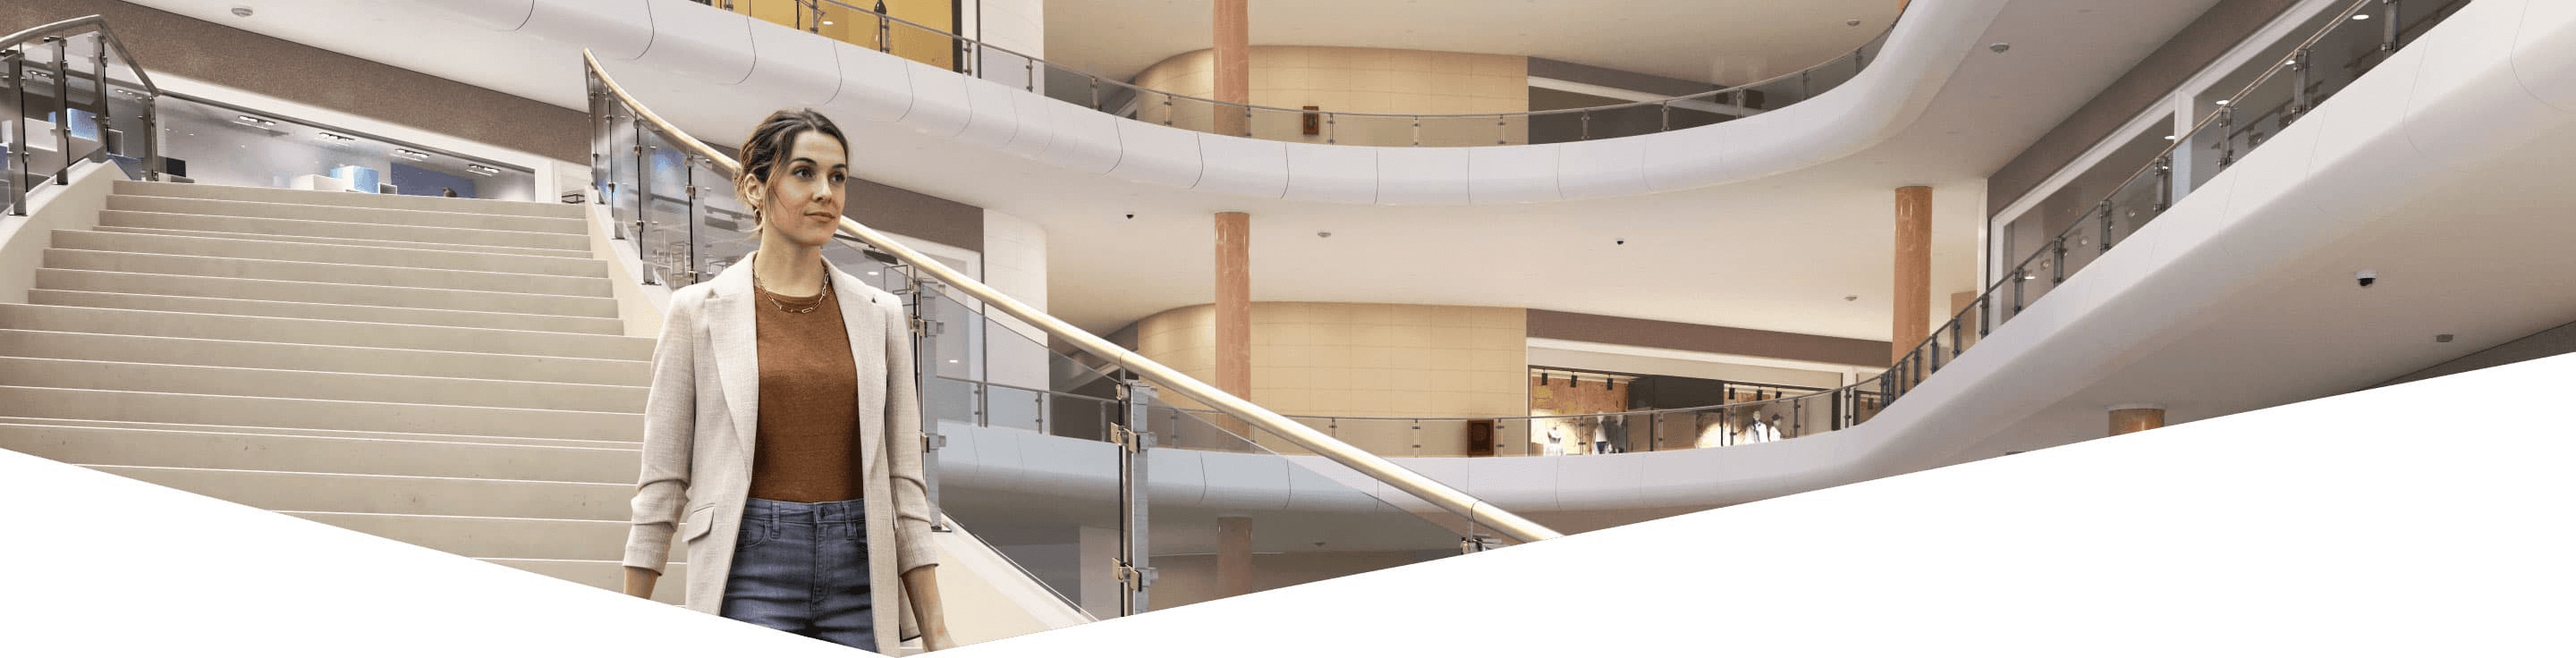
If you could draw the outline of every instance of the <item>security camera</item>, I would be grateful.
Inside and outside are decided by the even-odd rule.
[[[2355,273],[2355,278],[2359,286],[2363,288],[2368,288],[2372,286],[2376,283],[2378,276],[2374,270],[2363,270]]]

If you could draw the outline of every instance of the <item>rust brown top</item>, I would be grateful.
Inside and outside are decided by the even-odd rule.
[[[750,497],[793,502],[821,502],[861,499],[856,369],[838,300],[825,298],[822,293],[802,298],[779,296],[754,286],[759,385],[753,468],[749,491]],[[813,307],[810,313],[783,312],[773,299],[791,309]]]

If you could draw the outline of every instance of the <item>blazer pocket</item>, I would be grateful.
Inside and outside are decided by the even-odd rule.
[[[712,504],[699,507],[689,512],[684,521],[682,534],[684,542],[692,542],[710,533],[712,524],[712,513],[714,506]]]

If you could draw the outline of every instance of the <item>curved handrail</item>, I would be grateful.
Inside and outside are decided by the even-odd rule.
[[[910,264],[936,280],[1093,355],[1223,411],[1361,473],[1524,542],[1560,537],[1561,533],[1491,505],[1464,492],[1404,468],[1128,350],[1023,303],[845,216],[840,221],[840,231]],[[609,77],[591,51],[583,49],[584,65],[612,97],[668,140],[731,176],[741,168],[736,160],[693,138],[650,110]]]
[[[1547,116],[1584,115],[1656,107],[1666,110],[1665,122],[1652,132],[1673,131],[1668,112],[1675,103],[1713,102],[1731,96],[1739,99],[1735,106],[1741,109],[1743,93],[1761,91],[1761,87],[1803,78],[1850,60],[1855,77],[1869,62],[1867,54],[1874,45],[1883,45],[1903,18],[1910,5],[1900,6],[1898,16],[1875,36],[1853,50],[1820,63],[1753,82],[1667,98],[1579,108],[1455,114],[1350,112],[1277,107],[1231,102],[1165,92],[1056,65],[1039,58],[837,0],[821,0],[837,7],[874,18],[878,23],[879,50],[888,50],[890,38],[886,33],[890,26],[900,25],[951,40],[963,52],[997,52],[1024,60],[1032,72],[1029,91],[1034,91],[1037,67],[1085,76],[1095,87],[1104,83],[1139,95],[1151,94],[1163,97],[1167,103],[1174,101],[1203,104],[1213,108],[1234,108],[1247,118],[1259,112],[1323,116],[1328,123],[1333,116],[1366,119],[1411,119],[1418,122],[1428,120],[1498,120]],[[1117,114],[1114,108],[1093,105],[1092,110]],[[1251,132],[1248,123],[1241,137],[1264,138]],[[1806,91],[1808,98],[1830,89]],[[804,3],[797,4],[800,14],[810,8]],[[1418,137],[1412,146],[1421,146]],[[1203,132],[1216,132],[1213,126]]]
[[[94,14],[36,26],[0,37],[0,50],[14,49],[19,44],[42,37],[54,37],[83,31],[72,28],[94,28],[116,52],[123,61],[131,63],[135,60],[121,42],[108,27],[103,15]],[[141,66],[128,66],[146,90],[156,95],[161,92],[150,79],[147,72]]]

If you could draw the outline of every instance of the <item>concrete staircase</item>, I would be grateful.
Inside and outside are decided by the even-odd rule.
[[[26,304],[0,304],[0,447],[600,587],[617,588],[652,339],[623,336],[605,263],[592,258],[583,208],[566,205],[118,181],[94,230],[54,231]],[[677,603],[676,564],[656,598]]]

